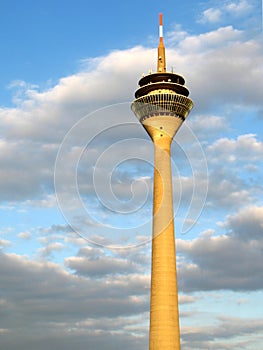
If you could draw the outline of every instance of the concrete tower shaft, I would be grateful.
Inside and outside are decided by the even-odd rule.
[[[176,255],[174,229],[174,219],[172,191],[172,180],[170,150],[172,139],[189,113],[193,106],[193,102],[188,98],[189,92],[185,85],[184,78],[177,74],[166,72],[165,49],[163,41],[162,17],[160,14],[160,40],[158,48],[158,54],[157,73],[147,75],[139,80],[139,87],[135,94],[135,98],[131,108],[150,136],[154,144],[154,184],[153,217],[152,260],[151,285],[150,328],[150,350],[180,350],[180,336],[177,281],[176,268]]]

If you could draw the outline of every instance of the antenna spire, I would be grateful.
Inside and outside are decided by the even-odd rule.
[[[163,26],[162,13],[160,13],[159,16],[159,39],[158,54],[158,58],[157,71],[160,72],[166,72],[166,64],[165,53],[165,49],[163,39]]]

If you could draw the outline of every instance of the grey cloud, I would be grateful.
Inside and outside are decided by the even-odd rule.
[[[55,323],[45,324],[39,323],[39,329],[31,325],[30,333],[25,328],[15,332],[15,334],[1,334],[1,341],[2,347],[6,350],[20,349],[23,350],[31,349],[44,350],[48,349],[53,350],[70,350],[73,348],[77,348],[78,350],[91,349],[101,349],[116,350],[124,347],[128,350],[136,350],[141,347],[146,347],[148,342],[146,333],[145,331],[144,336],[138,336],[128,331],[119,332],[121,331],[119,329],[101,330],[94,330],[87,326],[80,329],[79,328],[78,324],[73,324],[67,323],[63,324],[61,330]]]
[[[239,177],[239,176],[229,169],[225,169],[223,165],[220,169],[216,168],[209,174],[209,185],[208,192],[207,205],[212,208],[217,210],[221,210],[226,208],[230,208],[237,209],[241,207],[246,206],[253,202],[253,193],[249,189],[253,188],[253,184],[250,184],[245,180]]]
[[[103,277],[108,274],[114,275],[115,274],[126,273],[126,274],[137,271],[137,266],[129,261],[122,259],[105,258],[101,258],[93,260],[82,257],[70,257],[65,259],[66,266],[73,270],[77,271],[78,275]]]
[[[0,328],[7,330],[2,335],[2,344],[6,345],[5,349],[17,348],[18,344],[21,350],[38,345],[38,350],[45,346],[50,348],[66,350],[73,346],[83,349],[88,345],[94,348],[113,348],[124,344],[127,349],[132,349],[147,345],[148,319],[149,275],[143,275],[145,264],[149,265],[150,257],[145,262],[145,253],[150,248],[111,251],[107,256],[101,248],[87,246],[80,249],[77,257],[82,258],[84,263],[75,266],[80,275],[72,275],[54,263],[33,261],[14,254],[2,254],[0,267],[3,286],[0,293],[2,319]],[[257,248],[253,245],[246,244],[248,255],[244,257],[245,245],[242,252],[238,243],[222,235],[213,241],[201,239],[190,242],[178,242],[181,253],[188,259],[185,265],[181,260],[179,266],[180,286],[182,281],[184,291],[203,290],[210,283],[210,289],[220,272],[234,284],[231,274],[236,266],[235,274],[237,279],[242,269],[247,275],[251,274],[252,265],[246,266],[249,254],[253,254],[254,259],[258,259],[255,255]],[[182,328],[183,346],[187,349],[191,345],[197,348],[218,347],[218,338],[227,350],[227,339],[233,339],[236,345],[235,334],[247,334],[247,330],[238,319],[222,319],[217,327]],[[185,294],[180,297],[180,304],[195,303],[199,297]],[[255,335],[261,330],[261,323],[250,322],[250,332]],[[191,258],[195,264],[199,263],[203,278],[192,270],[194,265],[189,262]],[[53,228],[56,234],[64,228],[59,226]],[[94,263],[86,271],[84,266],[90,263]],[[239,253],[244,260],[243,264],[239,266],[240,260]],[[262,280],[259,273],[255,270],[258,280]],[[71,263],[75,260],[71,257],[66,259]],[[232,227],[238,228],[238,224],[232,223]],[[231,249],[236,255],[231,254]]]
[[[66,316],[73,317],[77,315],[81,318],[95,316],[113,316],[132,313],[137,313],[139,308],[144,308],[144,302],[132,304],[132,296],[138,294],[144,294],[148,283],[148,278],[134,274],[129,280],[125,279],[125,275],[119,277],[114,280],[109,279],[99,280],[84,279],[66,272],[60,268],[55,264],[47,262],[35,262],[13,254],[9,255],[5,254],[1,254],[1,274],[3,283],[2,294],[3,299],[7,299],[8,303],[15,303],[19,304],[25,315],[36,317],[38,310],[45,310],[47,319],[50,320],[54,317],[58,320]],[[19,313],[20,308],[16,308]],[[43,301],[49,301],[47,304]],[[39,299],[39,303],[35,302]]]
[[[246,210],[242,209],[238,214],[227,217],[226,226],[232,230],[226,235],[196,238],[192,241],[188,241],[178,240],[178,248],[180,253],[185,257],[185,261],[180,263],[179,270],[179,274],[182,287],[184,291],[209,290],[218,290],[222,289],[240,291],[258,290],[263,288],[263,277],[262,268],[263,260],[262,251],[263,245],[262,208],[254,208]]]
[[[263,329],[263,323],[261,319],[242,319],[231,317],[221,317],[216,320],[216,324],[212,326],[196,326],[183,328],[182,333],[182,344],[185,349],[213,349],[228,350],[230,349],[237,350],[241,348],[248,349],[259,349],[262,343],[261,336]]]
[[[85,349],[89,346],[98,349],[122,347],[132,350],[147,346],[148,338],[148,299],[149,289],[148,282],[140,276],[131,273],[127,276],[124,270],[122,276],[101,281],[72,275],[63,270],[55,264],[31,261],[26,258],[14,255],[1,255],[1,274],[4,287],[1,291],[1,329],[6,329],[1,335],[1,345],[10,350],[18,347],[23,350],[36,347],[40,349],[45,348],[66,350],[76,346],[80,349]],[[256,335],[262,328],[261,323],[256,320],[250,322],[248,327],[238,319],[226,319],[220,319],[218,326],[206,327],[183,327],[182,332],[183,345],[186,349],[191,345],[197,348],[218,347],[218,338],[221,343],[226,343],[223,349],[227,348],[226,338],[235,340],[235,334],[241,335],[250,333]],[[79,257],[100,256],[102,250],[98,248],[85,247],[80,250]],[[181,295],[180,303],[194,303],[199,298],[189,295]],[[138,250],[134,250],[125,256],[141,254]],[[247,344],[254,344],[249,340]]]
[[[85,349],[87,344],[98,347],[102,346],[106,348],[105,343],[110,341],[113,347],[126,341],[131,342],[130,349],[134,349],[133,335],[125,329],[129,321],[129,317],[134,317],[148,309],[148,279],[135,274],[128,279],[125,275],[115,279],[98,280],[71,275],[55,264],[46,262],[38,262],[13,254],[0,254],[1,281],[2,285],[0,294],[1,306],[1,329],[5,329],[1,343],[7,349],[35,347],[37,343],[39,348],[69,349],[75,344],[79,343]],[[134,343],[138,345],[137,341],[145,339],[139,337]],[[110,337],[118,330],[117,337]],[[118,317],[122,320],[116,325]],[[67,345],[64,343],[67,338]],[[97,320],[101,320],[100,325]]]
[[[145,265],[150,265],[150,260],[149,247],[129,249],[122,252],[121,250],[111,250],[108,254],[101,248],[96,248],[88,246],[81,248],[76,256],[69,257],[65,259],[66,266],[75,271],[76,274],[85,276],[103,278],[112,275],[116,280],[123,274],[132,279],[140,273],[142,273],[143,278],[147,279],[149,277],[145,270]],[[139,291],[141,288],[138,289],[138,293]]]
[[[251,241],[255,240],[260,242],[263,238],[263,207],[248,207],[248,208],[239,212],[238,215],[232,216],[228,216],[226,221],[225,226],[235,236],[245,241]]]

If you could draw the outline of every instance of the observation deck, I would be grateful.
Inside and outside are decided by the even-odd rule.
[[[135,93],[135,99],[131,107],[138,119],[142,122],[147,118],[155,116],[161,116],[163,115],[177,117],[185,120],[193,106],[192,100],[188,97],[189,91],[185,85],[185,81],[183,77],[177,74],[165,72],[157,73],[147,75],[140,79],[139,83],[139,87]]]

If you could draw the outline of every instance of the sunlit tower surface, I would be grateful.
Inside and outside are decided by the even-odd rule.
[[[157,72],[140,78],[139,85],[131,108],[150,136],[154,144],[154,188],[153,211],[152,258],[151,285],[150,318],[150,337],[149,346],[150,350],[180,350],[180,336],[176,263],[176,255],[174,229],[174,218],[172,191],[172,180],[170,150],[172,139],[189,113],[193,106],[193,102],[188,98],[189,92],[185,85],[185,81],[183,77],[172,72],[166,72],[165,49],[163,39],[162,15],[160,13],[158,57]]]

